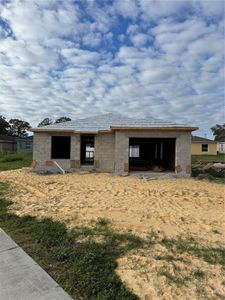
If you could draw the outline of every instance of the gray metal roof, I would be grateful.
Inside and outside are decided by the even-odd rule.
[[[150,128],[148,129],[155,128],[191,128],[196,129],[196,128],[168,121],[157,119],[151,119],[135,118],[127,117],[117,114],[110,113],[108,114],[104,114],[102,115],[69,121],[61,123],[53,124],[41,127],[34,128],[30,131],[67,131],[88,132],[109,131],[118,128],[124,129],[129,128],[135,128],[139,129],[144,128]]]

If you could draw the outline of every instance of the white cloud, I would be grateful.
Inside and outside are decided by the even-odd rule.
[[[195,14],[204,17],[211,19],[217,17],[223,17],[224,13],[224,1],[222,0],[163,0],[140,0],[140,5],[142,14],[142,18],[146,21],[150,19],[156,20],[162,18],[175,17],[179,19],[181,17]]]
[[[111,6],[106,2],[86,1],[81,8],[75,1],[55,1],[53,6],[52,0],[28,1],[15,0],[0,6],[0,13],[5,23],[0,28],[0,112],[7,117],[16,117],[26,119],[35,125],[43,118],[49,116],[54,118],[64,114],[72,118],[112,111],[134,115],[160,117],[201,126],[201,128],[208,128],[212,125],[223,121],[224,73],[224,25],[221,16],[222,1],[216,1],[214,6],[208,1],[144,1],[115,1]]]
[[[67,1],[63,2],[56,1],[54,6],[52,1],[48,1],[48,3],[44,1],[37,2],[33,1],[21,0],[15,0],[5,5],[2,11],[2,17],[8,20],[11,27],[16,38],[23,40],[40,41],[50,38],[53,36],[57,37],[67,36],[76,33],[76,23],[78,23],[79,17],[78,11],[74,5],[72,5],[72,1]]]
[[[122,0],[124,1],[119,0],[115,0],[113,7],[118,14],[124,16],[122,17],[134,19],[138,16],[139,12],[139,9],[135,0]]]
[[[131,40],[134,45],[134,46],[138,47],[142,47],[143,46],[147,43],[148,39],[148,35],[147,34],[139,33],[137,34],[132,36],[131,39]]]

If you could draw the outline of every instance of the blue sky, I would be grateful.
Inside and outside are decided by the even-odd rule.
[[[35,126],[45,117],[55,118],[66,115],[73,119],[110,112],[114,112],[137,117],[161,118],[201,127],[198,134],[211,136],[210,127],[215,124],[224,122],[224,1],[216,0],[187,1],[183,0],[134,0],[96,1],[18,0],[8,1],[0,0],[0,113],[8,118],[15,117],[25,119]]]

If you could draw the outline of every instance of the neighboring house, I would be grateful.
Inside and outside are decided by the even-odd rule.
[[[32,152],[33,148],[33,136],[28,136],[30,137],[26,137],[22,138],[24,137],[18,138],[16,139],[17,145],[17,152]]]
[[[224,137],[221,141],[217,142],[217,149],[218,153],[223,154],[225,153],[225,139]]]
[[[0,135],[0,152],[9,152],[16,151],[16,138],[12,136],[4,135]]]
[[[192,136],[192,152],[191,150],[192,155],[216,155],[217,153],[217,142],[209,139],[197,136]]]
[[[115,114],[107,114],[99,116],[93,117],[30,129],[34,132],[33,147],[33,166],[36,171],[58,171],[55,162],[59,164],[64,170],[72,171],[79,170],[96,170],[102,172],[114,172],[117,174],[126,174],[130,171],[169,171],[182,176],[190,175],[191,169],[191,132],[198,128],[160,120],[142,119],[130,118]]]

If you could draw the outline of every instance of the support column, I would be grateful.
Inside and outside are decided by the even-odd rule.
[[[116,130],[115,137],[115,173],[120,174],[127,174],[129,170],[129,138],[126,133],[127,132],[117,131]]]
[[[70,164],[71,168],[75,168],[76,169],[80,168],[80,136],[79,134],[75,134],[71,136],[71,159]]]
[[[187,133],[182,132],[177,138],[176,141],[176,150],[175,167],[175,171],[178,176],[190,176],[191,170],[191,133],[187,132]]]

